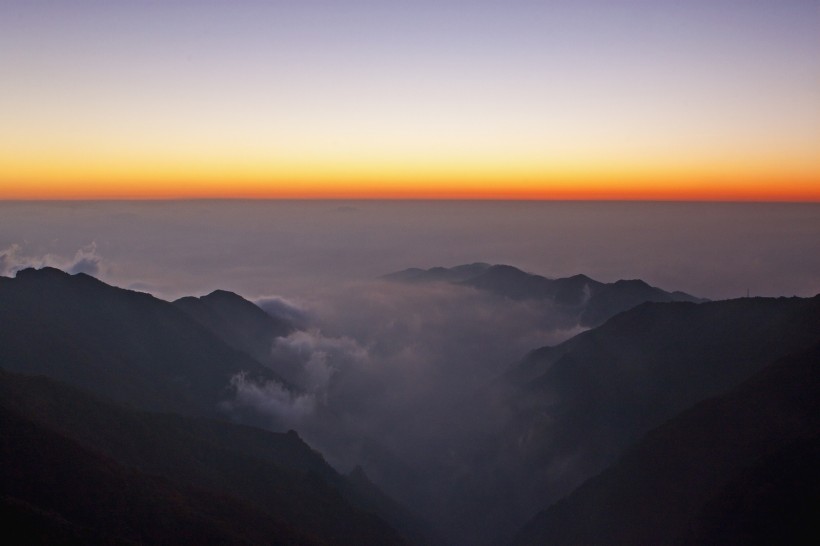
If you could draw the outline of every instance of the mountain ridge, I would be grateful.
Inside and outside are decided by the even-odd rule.
[[[382,536],[387,543],[405,543],[392,529],[399,526],[403,535],[419,537],[422,524],[368,481],[341,477],[293,431],[279,434],[222,420],[245,416],[229,404],[233,396],[231,380],[237,373],[258,382],[275,381],[285,389],[291,388],[275,372],[242,350],[258,335],[263,343],[290,328],[238,295],[221,290],[193,300],[193,312],[147,294],[117,288],[84,274],[71,275],[55,269],[23,270],[14,278],[0,278],[0,405],[15,413],[7,423],[34,419],[32,441],[56,442],[74,464],[72,472],[85,472],[101,456],[114,461],[113,477],[136,470],[145,474],[132,479],[146,485],[156,475],[179,481],[179,486],[224,495],[278,514],[294,513],[279,490],[291,492],[293,498],[318,507],[300,532],[330,525],[320,543],[335,535],[355,537],[344,520],[348,516],[359,522],[353,526],[374,531],[348,543],[361,543],[367,537]],[[228,331],[218,336],[219,325],[193,315],[205,309],[223,321],[258,326],[244,338]],[[6,499],[27,518],[60,528],[63,524],[15,501]],[[78,443],[84,455],[52,438],[52,432]],[[160,490],[188,499],[187,494],[173,488]],[[22,451],[8,452],[13,462],[24,456]],[[225,510],[234,511],[236,503],[228,498]],[[84,527],[67,526],[84,537]],[[323,515],[320,507],[336,506]],[[197,504],[198,493],[188,500]],[[265,426],[276,426],[268,419]]]
[[[506,416],[475,440],[471,453],[454,469],[470,468],[468,479],[462,478],[458,487],[465,491],[451,510],[466,515],[456,525],[463,527],[482,514],[480,525],[498,522],[499,535],[483,544],[505,542],[524,521],[521,514],[533,514],[566,495],[609,465],[644,433],[701,400],[729,390],[775,360],[807,348],[820,341],[820,296],[813,298],[746,298],[694,304],[689,302],[645,303],[609,319],[605,324],[579,334],[561,344],[540,348],[530,353],[471,400],[472,406],[493,405],[490,415]],[[476,532],[470,542],[478,544],[490,529]],[[496,503],[496,498],[506,498],[506,503]]]
[[[801,543],[808,538],[792,527],[798,525],[813,530],[813,537],[820,537],[820,530],[806,504],[820,492],[820,472],[809,472],[817,460],[810,457],[801,463],[803,475],[792,476],[770,461],[778,459],[800,461],[803,453],[820,453],[820,343],[808,350],[779,359],[727,393],[697,403],[646,434],[613,465],[549,508],[541,512],[522,529],[514,543],[521,546],[532,544],[650,544],[775,543],[791,537]],[[803,505],[795,504],[795,512],[804,514],[797,522],[775,509],[775,502],[764,498],[779,486],[782,498],[790,497],[787,491],[801,491]],[[765,506],[760,515],[770,514],[767,522],[744,520],[743,509],[749,512],[756,506]],[[742,509],[732,508],[751,486],[761,491],[747,498],[752,503]],[[776,480],[757,484],[751,480],[766,471],[769,481],[783,475],[788,480],[775,486]],[[727,527],[727,513],[736,510],[732,529]],[[749,529],[757,529],[757,536],[750,536]],[[812,480],[805,488],[801,484],[808,478]]]
[[[268,362],[275,338],[285,336],[297,329],[289,320],[272,316],[253,303],[235,293],[223,290],[215,290],[201,297],[188,296],[172,301],[171,303],[233,348],[246,353],[263,364]]]
[[[609,318],[646,301],[664,302],[671,301],[687,301],[696,303],[708,301],[679,291],[669,292],[652,286],[640,279],[622,279],[608,284],[593,279],[582,273],[564,278],[551,279],[543,276],[525,272],[513,266],[501,264],[492,265],[479,262],[450,268],[438,267],[427,269],[411,268],[382,276],[387,281],[415,284],[434,282],[445,282],[474,288],[516,301],[526,300],[547,302],[574,316],[580,325],[589,327],[601,325]]]
[[[58,442],[41,436],[56,433],[85,449],[87,454],[66,456],[82,465],[101,454],[123,468],[141,472],[147,485],[156,475],[172,481],[172,486],[212,492],[299,519],[326,531],[344,523],[344,513],[378,535],[424,543],[422,533],[403,508],[382,493],[359,467],[346,477],[337,473],[294,432],[274,433],[202,417],[230,418],[262,424],[232,405],[231,377],[244,372],[260,386],[271,380],[290,388],[265,362],[272,339],[292,331],[293,325],[269,316],[241,296],[224,290],[167,303],[152,296],[112,287],[92,277],[47,270],[22,270],[17,277],[0,279],[0,370],[0,404],[10,431],[31,428],[32,441]],[[712,302],[643,301],[564,342],[531,351],[479,392],[469,392],[451,407],[450,429],[432,449],[441,450],[427,461],[427,478],[407,473],[407,481],[420,480],[419,496],[409,498],[414,509],[430,487],[428,518],[442,513],[442,524],[433,531],[442,544],[497,544],[509,538],[522,523],[616,462],[650,431],[709,397],[722,396],[776,360],[809,348],[820,339],[820,295],[813,298],[745,298]],[[593,279],[582,275],[545,282],[513,267],[478,263],[456,268],[434,268],[433,275],[456,285],[482,290],[464,283],[477,273],[501,298],[528,297],[542,289],[549,306],[565,307],[580,317],[582,303],[591,301]],[[719,490],[691,528],[692,538],[718,536],[707,522],[743,514],[731,492],[764,487],[775,462],[749,467],[749,475],[736,475]],[[29,521],[40,521],[48,529],[68,528],[72,536],[87,536],[88,527],[16,494],[1,501]],[[272,491],[279,489],[329,512],[324,516],[299,515]],[[637,278],[613,283],[612,300],[655,289]],[[815,452],[810,443],[769,455],[775,460],[802,461]],[[385,483],[378,464],[361,460],[370,475]],[[11,461],[24,456],[23,446],[6,446]],[[396,474],[415,468],[383,458]],[[195,507],[199,493],[177,492]],[[54,379],[31,379],[31,374],[50,376],[71,385],[54,386]],[[565,289],[566,303],[556,303],[556,294]],[[598,286],[596,295],[606,301],[606,290]],[[228,498],[225,511],[237,506]],[[265,416],[265,426],[279,426]],[[755,504],[751,493],[742,502]],[[426,271],[411,270],[412,279]]]
[[[241,371],[258,380],[273,380],[286,384],[276,373],[246,353],[231,346],[176,306],[149,294],[113,287],[82,273],[70,275],[54,268],[20,270],[14,278],[0,278],[0,322],[5,326],[0,331],[0,366],[13,371],[44,374],[110,397],[120,402],[150,409],[188,414],[219,415],[218,403],[231,396],[230,379]]]
[[[22,463],[30,446],[14,436],[21,426],[35,429],[36,434],[62,438],[54,448],[57,454],[66,450],[75,454],[67,456],[75,467],[94,474],[96,466],[113,465],[113,477],[126,473],[138,489],[159,479],[165,484],[160,498],[177,495],[188,498],[186,491],[195,491],[224,500],[229,522],[235,521],[238,508],[245,505],[255,528],[266,528],[258,522],[267,519],[295,536],[305,535],[296,542],[325,543],[331,538],[345,544],[357,544],[369,537],[395,544],[404,543],[376,513],[380,510],[355,482],[340,475],[328,465],[320,454],[308,446],[294,431],[276,433],[222,421],[142,411],[124,407],[45,377],[24,375],[0,370],[0,409],[16,419],[4,424],[4,439],[8,441],[3,467],[11,471]],[[56,505],[38,504],[45,501],[41,494],[26,498],[27,489],[20,484],[13,487],[5,482],[3,495],[26,500],[70,516],[70,506],[61,504],[72,492],[59,490],[62,482],[49,474],[27,476],[41,488],[51,486],[61,493]],[[120,503],[144,502],[126,493]],[[278,543],[275,539],[260,541],[258,532],[253,543]],[[231,525],[232,533],[243,529],[244,524]],[[203,513],[205,507],[189,509],[194,514]],[[105,478],[97,477],[97,482],[106,484]]]

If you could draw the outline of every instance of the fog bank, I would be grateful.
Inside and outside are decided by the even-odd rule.
[[[815,246],[820,237],[820,204],[567,202],[281,201],[173,201],[169,202],[0,202],[0,265],[6,273],[18,263],[44,261],[49,255],[53,265],[81,263],[78,251],[91,248],[98,262],[89,264],[103,280],[120,286],[149,291],[165,299],[206,293],[216,288],[232,290],[251,298],[274,294],[297,299],[313,292],[317,286],[368,279],[409,267],[450,266],[478,261],[509,264],[551,278],[583,273],[605,282],[639,277],[652,285],[714,299],[753,295],[813,295],[820,291],[820,259]]]

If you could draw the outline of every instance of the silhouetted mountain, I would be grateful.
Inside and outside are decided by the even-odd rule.
[[[577,299],[577,303],[582,303],[580,293],[577,298],[573,298],[574,294],[569,294],[571,288],[575,288],[575,285],[558,284],[554,281],[538,275],[529,274],[509,265],[494,265],[475,276],[460,282],[462,284],[497,294],[514,300],[533,299],[555,299],[560,288],[564,288],[567,293],[562,295],[565,300]],[[585,284],[579,284],[577,288],[582,289]]]
[[[44,374],[107,396],[117,401],[148,409],[205,415],[216,415],[219,402],[230,396],[228,389],[231,377],[242,371],[254,378],[277,379],[274,373],[245,353],[233,348],[176,306],[147,294],[112,287],[85,274],[69,275],[54,268],[20,270],[15,278],[0,278],[0,367],[13,371]]]
[[[622,280],[608,284],[597,281],[581,274],[566,278],[551,279],[538,275],[527,273],[509,265],[491,265],[479,263],[448,268],[438,267],[426,270],[414,268],[387,275],[383,278],[393,281],[415,283],[443,281],[469,286],[515,300],[543,300],[554,304],[565,313],[574,317],[578,323],[584,326],[600,325],[612,316],[645,302],[668,302],[675,301],[700,302],[705,300],[680,292],[667,292],[639,280]]]
[[[132,543],[221,544],[401,544],[405,542],[373,512],[372,498],[358,493],[362,485],[340,476],[293,432],[278,434],[218,421],[143,412],[120,407],[48,379],[0,372],[0,442],[3,502],[22,515],[29,533],[43,522],[45,531],[67,529],[82,542],[113,543],[115,539]]]
[[[259,360],[269,354],[272,337],[290,332],[291,325],[267,316],[240,296],[225,292],[168,303],[148,295],[112,287],[90,277],[47,269],[21,271],[15,279],[0,278],[0,369],[48,375],[115,402],[104,401],[47,379],[0,373],[0,397],[8,467],[0,500],[28,533],[41,528],[43,537],[65,536],[68,543],[150,543],[180,511],[180,534],[168,536],[175,542],[198,542],[194,530],[203,514],[211,516],[213,541],[258,543],[273,534],[296,543],[390,543],[417,538],[419,525],[357,470],[343,478],[294,433],[277,434],[193,416],[215,416],[234,398],[230,379],[243,372],[253,379],[282,380]],[[407,465],[401,450],[378,442],[358,455],[377,483],[416,489],[404,499],[442,517],[437,532],[441,543],[497,544],[507,539],[530,517],[611,464],[648,431],[708,397],[725,393],[782,356],[805,350],[820,342],[820,296],[813,298],[746,299],[706,303],[642,303],[561,344],[536,350],[478,394],[453,396],[428,424],[437,429],[421,447],[427,459]],[[791,447],[765,453],[717,486],[710,499],[699,504],[681,536],[693,543],[770,532],[750,526],[744,514],[773,508],[758,493],[771,490],[775,498],[800,498],[813,492],[796,486],[816,448],[812,437],[799,437]],[[576,321],[587,315],[594,322],[637,299],[690,297],[665,293],[638,280],[603,284],[582,275],[553,281],[506,266],[472,265],[432,271],[434,277],[514,299],[534,299]],[[147,517],[158,519],[142,533],[110,527],[118,517],[71,510],[70,502],[47,491],[68,491],[87,477],[90,485],[83,491],[101,507],[112,501],[110,490],[134,491],[134,507],[123,526]],[[66,482],[46,472],[40,482],[26,460],[28,445],[54,452],[55,462],[40,453],[30,458],[39,465],[65,465]],[[311,417],[329,429],[347,418],[342,405],[320,407]],[[767,479],[787,460],[795,474]],[[427,271],[414,270],[403,282],[426,282]],[[118,404],[184,415],[144,413]],[[144,498],[158,498],[156,508],[142,508]],[[340,427],[340,436],[353,429]]]
[[[820,495],[820,437],[816,436],[812,439],[795,441],[743,471],[735,478],[724,484],[716,495],[709,500],[691,524],[687,533],[681,542],[685,545],[722,544],[766,545],[775,544],[812,545],[820,542],[820,520],[817,516],[817,501]]]
[[[229,345],[238,350],[246,352],[260,362],[266,362],[270,357],[273,340],[277,337],[287,335],[295,329],[291,323],[284,319],[271,316],[251,302],[232,292],[218,290],[201,297],[183,297],[172,303]]]
[[[591,289],[591,295],[581,316],[581,324],[590,326],[602,324],[608,319],[623,311],[630,309],[643,302],[704,302],[704,300],[679,291],[667,292],[659,288],[651,286],[642,280],[621,280]]]
[[[820,537],[820,525],[817,518],[817,501],[820,496],[820,471],[817,464],[820,453],[820,344],[806,352],[780,360],[726,395],[704,401],[650,432],[615,465],[539,515],[519,535],[515,544],[816,544]]]
[[[420,283],[437,281],[460,282],[475,278],[493,266],[485,263],[473,263],[450,268],[438,267],[434,267],[426,270],[418,268],[411,268],[385,275],[381,278],[392,281],[414,283]]]
[[[172,484],[166,479],[127,468],[100,454],[84,448],[72,440],[43,428],[3,408],[0,412],[0,443],[2,498],[6,531],[18,544],[274,544],[272,537],[282,537],[284,543],[299,544],[322,543],[295,529],[284,520],[279,521],[239,500],[194,488]]]
[[[558,345],[535,350],[494,385],[473,399],[474,408],[494,403],[497,407],[490,415],[507,415],[503,421],[487,428],[486,436],[473,446],[470,459],[458,461],[461,472],[451,514],[463,513],[462,526],[482,512],[481,524],[500,529],[500,541],[504,530],[512,532],[517,520],[551,504],[606,467],[645,432],[704,399],[728,391],[776,359],[807,348],[820,341],[820,296],[813,298],[752,298],[704,303],[646,303],[610,319],[605,324]]]
[[[545,470],[554,465],[564,468],[563,477],[599,471],[642,433],[699,401],[732,388],[777,358],[803,349],[820,340],[820,297],[811,298],[743,299],[697,304],[683,303],[645,304],[615,317],[599,328],[583,333],[555,347],[535,351],[507,376],[518,385],[509,398],[515,425],[508,429],[509,439],[531,462],[539,464]]]

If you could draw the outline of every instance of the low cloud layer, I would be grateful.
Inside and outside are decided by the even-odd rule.
[[[304,329],[308,327],[310,323],[310,318],[307,312],[297,304],[281,296],[266,296],[255,300],[256,305],[275,318],[280,318],[300,329]]]
[[[224,409],[229,412],[250,409],[278,424],[291,428],[299,425],[303,418],[312,414],[315,407],[315,396],[311,393],[298,393],[286,388],[279,382],[270,380],[264,381],[249,379],[243,372],[234,376],[230,382],[230,387],[235,391],[235,398],[224,404]]]
[[[324,421],[319,408],[329,409],[328,396],[333,378],[340,372],[351,374],[366,368],[369,357],[367,350],[350,337],[326,337],[318,329],[296,330],[289,335],[276,338],[271,349],[270,359],[267,363],[284,381],[250,379],[244,374],[238,374],[232,378],[230,386],[235,393],[235,398],[223,407],[229,412],[240,412],[237,416],[240,420],[251,411],[263,418],[262,422],[275,429],[290,428],[315,427]]]
[[[583,273],[603,282],[637,278],[666,290],[680,290],[703,298],[718,299],[745,295],[812,296],[820,291],[820,253],[815,252],[820,228],[817,218],[820,204],[753,203],[430,202],[194,201],[190,202],[140,202],[0,203],[0,250],[18,243],[28,256],[70,256],[93,240],[99,253],[117,267],[107,272],[108,280],[119,286],[140,286],[165,299],[207,293],[220,287],[254,299],[272,293],[295,299],[310,295],[318,287],[371,278],[410,267],[452,266],[471,262],[506,263],[553,279]]]
[[[281,337],[276,340],[272,350],[272,359],[281,365],[293,368],[293,382],[308,392],[316,393],[326,391],[333,376],[340,371],[360,367],[369,359],[368,352],[353,339],[345,336],[334,338],[323,336],[318,329],[308,331],[297,331],[285,337]]]
[[[93,242],[78,249],[71,258],[50,253],[38,256],[28,253],[23,245],[12,244],[0,252],[0,276],[13,276],[22,269],[31,268],[54,267],[72,274],[83,273],[93,276],[99,276],[107,270],[105,260],[98,254],[96,242]]]
[[[275,382],[260,384],[239,375],[231,383],[237,394],[231,408],[241,419],[250,410],[267,420],[261,424],[279,430],[294,428],[340,470],[347,471],[359,464],[393,495],[413,505],[423,504],[462,460],[472,457],[473,439],[504,419],[502,403],[493,399],[496,378],[525,353],[542,345],[559,343],[584,329],[564,322],[567,317],[544,302],[514,301],[472,288],[444,283],[410,285],[377,280],[318,289],[297,311],[311,321],[309,327],[273,341],[270,364],[291,388]]]

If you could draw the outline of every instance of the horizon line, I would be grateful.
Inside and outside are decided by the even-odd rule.
[[[597,198],[501,197],[483,197],[479,196],[465,197],[431,197],[427,196],[413,197],[357,196],[279,197],[152,197],[141,196],[137,197],[46,197],[0,198],[0,203],[147,203],[230,202],[383,202],[476,202],[589,203],[674,203],[758,204],[820,204],[820,197],[808,199],[744,198],[659,198],[655,197]]]

